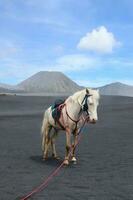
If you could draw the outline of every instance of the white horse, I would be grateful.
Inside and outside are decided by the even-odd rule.
[[[58,158],[55,147],[55,139],[59,130],[65,130],[66,134],[66,153],[65,157],[64,164],[68,165],[70,160],[71,161],[76,162],[75,153],[75,149],[77,141],[78,133],[79,130],[83,123],[83,119],[82,117],[85,112],[87,113],[88,121],[91,123],[95,123],[98,119],[97,113],[97,109],[99,102],[100,95],[98,90],[88,89],[88,88],[77,92],[71,96],[66,99],[64,103],[59,106],[61,113],[59,120],[55,121],[53,117],[52,116],[52,110],[51,106],[45,111],[42,126],[42,143],[43,159],[47,159],[48,155],[48,151],[51,146],[52,150],[52,154],[54,158]],[[71,135],[73,135],[73,143],[71,146]],[[70,151],[71,153],[71,159],[70,156]]]

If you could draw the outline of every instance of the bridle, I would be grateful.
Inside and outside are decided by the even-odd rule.
[[[80,106],[81,106],[81,108],[79,112],[79,117],[80,115],[80,114],[83,110],[84,113],[85,111],[87,115],[86,118],[89,118],[89,114],[88,107],[89,109],[87,102],[88,98],[93,95],[88,94],[87,93],[84,97]],[[66,106],[66,103],[65,106],[66,113],[69,119],[70,119],[74,122],[75,122],[76,125],[75,130],[77,127],[77,125],[80,120],[80,118],[77,120],[72,119],[72,118],[68,113]]]
[[[83,111],[87,113],[87,116],[89,116],[89,112],[88,109],[89,109],[87,101],[90,96],[93,96],[89,94],[86,94],[81,104],[81,111]]]
[[[89,114],[90,115],[88,110],[89,108],[87,102],[88,98],[91,96],[93,95],[91,95],[86,93],[86,94],[83,99],[81,103],[82,104],[78,104],[81,106],[78,116],[79,114],[79,119],[78,120],[74,120],[69,114],[67,110],[66,103],[60,105],[60,109],[62,110],[63,107],[65,107],[66,114],[69,119],[75,123],[75,125],[76,125],[74,130],[78,129],[77,128],[77,126],[78,122],[82,119],[80,119],[80,115],[82,112],[86,112],[86,116],[85,121],[89,118]],[[59,119],[58,121],[57,121],[60,127],[64,130],[67,128],[64,126],[64,123],[62,124]],[[63,119],[62,112],[61,112],[61,116],[60,119],[62,116],[62,120],[65,121]]]

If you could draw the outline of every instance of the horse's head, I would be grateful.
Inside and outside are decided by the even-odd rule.
[[[99,90],[89,89],[87,87],[86,91],[85,89],[84,98],[82,102],[83,108],[83,110],[87,112],[89,116],[88,116],[90,124],[91,123],[96,123],[96,122],[98,119],[97,108],[99,104],[99,99],[100,97]]]

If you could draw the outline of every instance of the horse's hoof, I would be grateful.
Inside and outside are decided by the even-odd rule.
[[[52,155],[53,159],[58,160],[60,160],[60,158],[57,154],[56,157],[53,153]]]
[[[58,160],[62,159],[58,156],[54,157],[57,161]]]
[[[53,159],[58,160],[62,159],[58,156],[53,156]]]
[[[73,161],[73,164],[76,165],[77,163],[77,161]]]
[[[72,157],[71,162],[72,160],[73,164],[77,164],[77,161],[75,157]]]
[[[65,159],[64,161],[64,165],[68,166],[69,165],[69,161]]]
[[[44,161],[48,160],[48,157],[43,157],[42,160]]]
[[[60,160],[60,158],[61,157],[57,156],[52,157],[56,160]]]

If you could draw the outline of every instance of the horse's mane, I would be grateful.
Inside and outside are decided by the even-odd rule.
[[[70,100],[74,101],[77,101],[79,98],[80,97],[84,96],[86,93],[86,89],[84,89],[76,92],[72,95],[67,98],[67,101],[72,101]],[[99,99],[99,94],[98,90],[93,90],[95,89],[88,88],[88,89],[90,93],[90,94],[95,95],[96,98]]]
[[[82,93],[85,94],[85,89],[81,90],[76,92],[72,95],[68,97],[66,101],[77,101],[79,97],[79,95],[80,97]]]
[[[83,90],[81,90],[73,94],[71,97],[74,101],[78,99],[80,97],[78,96],[82,96],[81,95],[86,93],[84,88]]]

